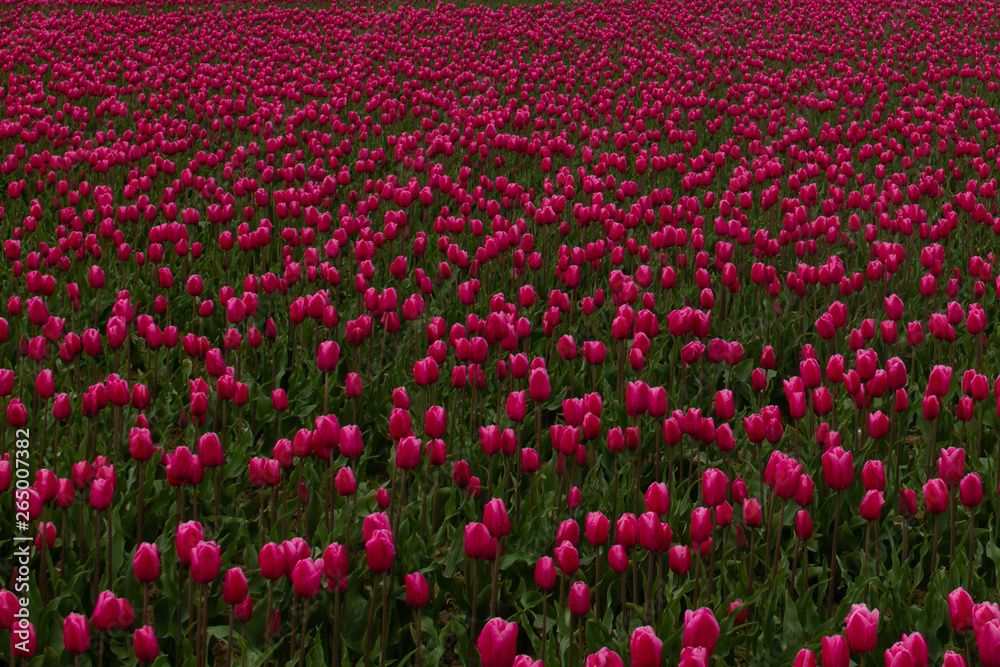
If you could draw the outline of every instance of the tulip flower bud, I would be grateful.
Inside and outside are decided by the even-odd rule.
[[[65,649],[71,653],[80,654],[88,652],[90,647],[90,629],[88,620],[84,615],[73,613],[67,616],[63,622],[63,641]]]
[[[926,509],[929,514],[941,514],[948,510],[948,491],[945,482],[939,478],[935,478],[928,481],[923,487]]]
[[[620,574],[627,570],[629,563],[625,548],[621,545],[616,544],[609,549],[608,558],[609,565],[614,572]]]
[[[584,667],[625,667],[619,655],[607,647],[603,647],[596,653],[588,655],[584,663]]]
[[[106,631],[117,628],[120,610],[117,598],[109,591],[106,590],[100,593],[96,602],[93,614],[90,620],[94,627],[100,631]]]
[[[817,662],[815,654],[810,649],[801,649],[796,656],[793,667],[817,667]]]
[[[876,521],[880,518],[883,505],[884,505],[884,496],[882,492],[877,490],[872,489],[867,491],[861,503],[859,512],[864,520],[871,521]]]
[[[589,586],[584,582],[578,581],[571,586],[568,597],[568,606],[572,614],[576,616],[584,616],[589,612],[591,603]]]
[[[569,576],[575,573],[580,567],[579,555],[577,550],[570,541],[565,540],[554,551],[556,562],[560,570],[564,575]]]
[[[690,547],[686,545],[678,545],[671,548],[668,553],[668,560],[671,571],[679,575],[683,575],[688,573],[691,567],[692,555]]]
[[[603,546],[607,541],[609,533],[610,521],[600,512],[591,512],[586,516],[585,532],[587,540],[592,546]]]
[[[877,628],[879,617],[879,610],[869,610],[865,604],[854,604],[846,619],[846,637],[849,648],[858,653],[867,653],[873,651],[877,642]]]
[[[192,579],[197,583],[202,584],[210,583],[217,578],[221,563],[221,555],[219,547],[213,542],[199,541],[192,550],[190,563]]]
[[[850,656],[848,643],[845,637],[840,635],[822,637],[821,660],[822,667],[848,667],[850,660]]]
[[[405,584],[406,601],[409,606],[414,607],[421,607],[427,604],[429,600],[429,589],[428,584],[422,573],[415,573],[404,575]]]
[[[510,521],[504,504],[502,500],[498,498],[493,498],[486,506],[484,514],[484,522],[491,535],[495,537],[503,537],[511,532]]]
[[[144,626],[135,630],[133,640],[137,659],[141,661],[148,662],[154,661],[159,656],[159,646],[152,626]]]
[[[683,647],[703,647],[709,655],[713,652],[720,633],[719,625],[710,609],[705,607],[695,610],[689,609],[685,611],[683,621],[683,632],[682,643]]]
[[[515,623],[511,623],[499,618],[491,618],[485,625],[481,631],[476,644],[480,657],[480,663],[482,667],[512,667],[516,655],[518,627]]]
[[[973,628],[973,612],[974,604],[970,594],[960,587],[952,591],[948,596],[948,600],[950,619],[953,631],[958,634],[967,632]]]
[[[320,588],[323,570],[322,566],[323,560],[314,560],[308,557],[298,560],[291,573],[291,580],[296,597],[311,598],[317,594]]]
[[[366,558],[369,569],[374,573],[382,573],[388,571],[391,566],[395,554],[395,550],[392,535],[388,530],[380,529],[375,531],[365,544],[366,554]]]
[[[246,599],[248,594],[248,583],[245,575],[242,569],[238,567],[234,567],[227,571],[224,578],[223,591],[223,598],[227,605],[238,605]]]
[[[133,569],[137,580],[144,583],[154,582],[160,574],[159,555],[158,550],[155,544],[149,543],[142,543],[139,546],[133,559]]]
[[[981,479],[977,473],[969,473],[962,478],[959,487],[959,498],[964,507],[970,508],[978,506],[983,500],[984,494]]]

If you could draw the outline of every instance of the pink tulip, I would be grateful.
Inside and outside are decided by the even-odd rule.
[[[710,609],[704,607],[697,610],[688,610],[684,612],[683,627],[683,647],[703,647],[710,656],[714,649],[720,632],[718,623]]]
[[[846,619],[846,636],[849,647],[854,651],[860,653],[867,653],[875,649],[877,641],[877,627],[879,619],[879,610],[869,610],[865,604],[854,604]]]
[[[516,655],[518,626],[499,618],[491,618],[483,627],[477,640],[477,647],[482,667],[512,667]]]

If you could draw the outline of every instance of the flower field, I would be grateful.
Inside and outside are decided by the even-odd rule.
[[[0,665],[67,665],[607,666],[1000,667],[1000,264],[997,176],[1000,164],[1000,23],[992,3],[862,1],[410,2],[5,1],[0,12]]]

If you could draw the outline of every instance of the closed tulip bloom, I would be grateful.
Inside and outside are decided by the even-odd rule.
[[[951,625],[954,632],[960,634],[973,629],[973,621],[974,603],[970,594],[960,587],[952,591],[947,598]]]
[[[743,603],[742,599],[738,599],[728,604],[727,612],[731,615],[735,614],[734,625],[741,625],[745,623],[747,615],[748,609]]]
[[[873,413],[869,414],[869,438],[877,439],[887,436],[889,424],[888,417],[880,411],[876,411]]]
[[[959,498],[961,503],[968,508],[976,507],[982,502],[984,495],[981,479],[977,473],[969,473],[962,478],[959,487]]]
[[[551,393],[551,388],[548,374],[545,368],[534,368],[529,375],[529,396],[533,402],[542,402],[547,400]]]
[[[521,451],[521,461],[522,467],[525,473],[530,474],[537,472],[540,466],[539,456],[536,450],[532,448],[523,448]]]
[[[425,418],[424,433],[426,437],[433,439],[440,438],[444,436],[446,429],[446,412],[444,408],[440,406],[432,406],[425,412]]]
[[[813,533],[813,525],[810,514],[807,510],[799,510],[796,514],[796,519],[795,523],[796,533],[799,539],[803,541],[810,539]]]
[[[292,571],[291,576],[294,591],[296,596],[308,598],[314,597],[320,589],[322,577],[322,567],[316,563],[322,563],[307,557],[298,561]]]
[[[238,567],[234,567],[227,571],[224,578],[223,591],[223,598],[226,604],[233,605],[239,604],[247,597],[248,591],[248,583],[245,575],[242,569]]]
[[[898,642],[884,652],[884,658],[886,667],[914,667],[914,657],[907,647],[902,642]]]
[[[491,536],[485,524],[473,522],[465,525],[465,535],[464,548],[465,554],[468,558],[479,559],[483,558],[485,553]]]
[[[71,653],[79,654],[86,653],[90,647],[90,626],[87,618],[83,614],[71,613],[63,620],[63,640],[65,649]]]
[[[959,654],[949,650],[944,653],[942,667],[967,667],[964,658]]]
[[[976,634],[976,641],[983,667],[1000,667],[1000,620],[994,619],[984,624]]]
[[[497,537],[503,537],[510,533],[511,530],[509,516],[502,499],[495,498],[486,505],[484,513],[484,523],[492,536]]]
[[[923,397],[922,404],[922,413],[924,418],[928,420],[933,420],[938,417],[940,410],[940,399],[935,395],[931,394],[927,394]]]
[[[899,497],[898,510],[901,515],[907,518],[913,518],[916,514],[916,495],[914,489],[902,489],[899,493]]]
[[[658,552],[662,551],[663,545],[663,532],[659,517],[653,512],[647,512],[639,517],[639,545],[644,549],[654,552]]]
[[[388,530],[380,529],[375,531],[365,544],[367,565],[373,573],[382,573],[388,571],[392,564],[395,554],[394,542],[391,534]]]
[[[945,482],[939,478],[935,478],[928,481],[923,487],[926,509],[929,514],[940,514],[946,512],[948,508],[948,491]]]
[[[286,391],[280,388],[271,391],[272,406],[275,411],[284,411],[288,409],[288,400]]]
[[[405,470],[411,470],[416,468],[419,464],[421,455],[422,445],[420,440],[411,436],[407,436],[401,438],[398,442],[396,450],[395,465],[399,468]]]
[[[869,610],[865,604],[854,604],[846,619],[846,636],[849,647],[857,653],[867,653],[875,649],[877,641],[877,628],[879,617],[879,610]]]
[[[535,660],[530,656],[522,654],[517,656],[515,659],[512,667],[544,667],[542,660]]]
[[[235,619],[241,623],[246,623],[252,618],[253,612],[253,601],[251,597],[247,596],[244,601],[236,605],[233,610]]]
[[[176,530],[175,551],[182,564],[190,564],[191,560],[191,553],[193,549],[203,538],[203,532],[201,524],[196,521],[191,521],[178,525]]]
[[[860,506],[860,513],[863,519],[870,521],[877,521],[880,517],[884,501],[884,494],[880,491],[874,490],[870,490],[866,492]]]
[[[339,469],[335,477],[335,483],[338,494],[342,496],[353,496],[357,488],[356,481],[353,473],[350,468],[345,466]]]
[[[908,635],[904,633],[899,643],[909,651],[913,658],[914,663],[914,667],[927,667],[928,663],[928,647],[926,641],[919,632],[914,632]]]
[[[512,667],[516,656],[518,626],[499,618],[491,618],[483,627],[477,640],[477,646],[482,667]]]
[[[113,486],[108,480],[102,479],[95,479],[90,489],[89,504],[92,509],[98,511],[106,510],[110,505],[112,501],[114,490]]]
[[[707,650],[701,647],[686,647],[681,650],[678,667],[708,667],[710,655]]]
[[[648,410],[649,404],[649,388],[646,383],[640,381],[636,382],[629,382],[626,387],[626,410],[628,415],[633,416],[639,416],[643,414]]]
[[[735,415],[734,399],[733,392],[727,389],[724,389],[717,392],[715,399],[715,414],[719,419],[728,420],[732,419]]]
[[[404,577],[405,583],[406,601],[409,606],[414,607],[421,607],[427,604],[429,599],[429,589],[428,584],[423,574],[418,572],[405,575]]]
[[[801,649],[796,656],[793,667],[817,667],[817,660],[814,652],[808,649]]]
[[[278,544],[271,542],[264,544],[260,550],[258,556],[258,562],[260,566],[261,576],[269,580],[275,580],[283,576],[286,568],[284,552]]]
[[[743,501],[743,515],[746,526],[751,528],[760,526],[762,520],[759,502],[754,498],[748,498]]]
[[[638,540],[638,520],[636,516],[630,513],[625,513],[621,515],[616,523],[615,536],[615,543],[621,545],[627,549],[633,548]]]
[[[588,542],[593,546],[602,546],[607,542],[610,528],[610,520],[600,512],[592,512],[587,515],[585,523],[585,535]]]
[[[718,623],[710,609],[705,606],[696,610],[685,610],[683,624],[683,639],[682,646],[687,647],[704,647],[710,656],[713,652],[719,636],[720,629]]]
[[[775,470],[775,475],[774,486],[775,492],[778,497],[786,500],[794,497],[799,489],[802,472],[802,467],[798,462],[790,458],[786,458],[777,462]]]
[[[959,483],[965,472],[965,450],[962,448],[950,447],[940,449],[941,456],[937,460],[939,476],[948,486],[954,486]]]
[[[99,594],[92,616],[90,620],[94,627],[100,631],[107,631],[116,628],[118,624],[120,609],[117,598],[109,591],[105,590]]]
[[[799,485],[794,497],[795,502],[802,507],[807,507],[814,501],[815,489],[814,483],[810,476],[806,474],[802,474],[799,479]]]
[[[659,667],[661,663],[662,642],[656,635],[651,626],[644,626],[634,629],[630,639],[630,661],[631,667]]]
[[[519,422],[525,419],[527,412],[527,391],[523,391],[509,392],[506,404],[506,413],[508,418],[513,421]]]
[[[848,643],[845,637],[840,635],[822,638],[821,659],[822,667],[848,667],[850,662],[850,656]]]
[[[973,606],[973,634],[978,635],[985,624],[993,620],[1000,620],[1000,606],[996,603],[984,602]]]
[[[117,599],[119,612],[117,621],[114,627],[117,629],[127,629],[131,628],[135,621],[135,614],[130,602],[124,598]]]
[[[579,555],[577,550],[570,541],[566,540],[554,549],[555,560],[560,570],[563,574],[568,576],[573,574],[580,569]]]
[[[853,455],[839,447],[833,447],[825,452],[822,457],[822,463],[825,483],[835,491],[841,491],[849,487],[853,479]]]
[[[588,655],[584,663],[584,667],[625,667],[623,662],[618,654],[605,646],[596,653]]]
[[[863,485],[866,490],[873,490],[884,491],[886,484],[883,461],[871,460],[865,463],[862,472],[862,477]]]
[[[133,559],[133,568],[137,580],[144,583],[148,583],[156,580],[160,573],[159,556],[158,550],[155,544],[147,543],[142,543],[139,546]]]
[[[941,365],[937,365],[932,368],[928,382],[927,393],[939,397],[946,395],[949,392],[952,373],[952,367]]]
[[[330,372],[334,370],[339,359],[340,349],[338,344],[333,341],[323,341],[319,346],[317,353],[317,369],[324,372]]]
[[[725,474],[720,470],[712,468],[707,470],[703,473],[702,490],[702,495],[704,504],[710,507],[716,507],[725,501],[729,481]]]
[[[159,656],[159,646],[152,626],[144,626],[135,630],[133,640],[137,659],[146,662],[154,661]]]
[[[668,561],[670,570],[676,574],[681,575],[687,574],[691,568],[692,556],[691,549],[686,545],[678,545],[670,548],[668,555]]]
[[[616,544],[609,549],[608,556],[608,560],[609,566],[615,573],[620,574],[624,572],[628,569],[629,562],[625,548],[621,545]]]
[[[710,537],[712,527],[711,516],[711,512],[710,508],[700,507],[694,509],[691,514],[690,538],[694,542],[700,543],[705,541]]]
[[[224,457],[220,441],[216,434],[211,432],[203,434],[199,439],[198,444],[198,455],[201,465],[206,468],[214,468],[222,465],[224,461]]]
[[[550,590],[555,587],[556,577],[555,562],[551,557],[543,556],[538,559],[535,569],[535,582],[537,586],[543,590]]]
[[[216,543],[211,541],[200,541],[193,549],[191,553],[191,576],[196,583],[203,584],[211,583],[217,578],[221,564],[221,555],[220,550]]]
[[[341,454],[348,458],[359,458],[363,452],[363,445],[360,428],[356,425],[346,425],[341,427],[339,442]]]
[[[585,582],[577,581],[571,586],[568,597],[568,606],[572,614],[576,616],[581,616],[585,615],[589,612],[591,604],[589,587]]]
[[[659,482],[652,482],[647,488],[644,497],[646,507],[648,511],[654,512],[658,515],[663,516],[669,511],[670,500],[666,484]]]

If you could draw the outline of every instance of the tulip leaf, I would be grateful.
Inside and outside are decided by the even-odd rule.
[[[790,651],[797,651],[803,642],[803,630],[798,611],[796,602],[792,600],[791,592],[785,594],[785,607],[784,616],[782,622],[782,640],[786,645]]]

